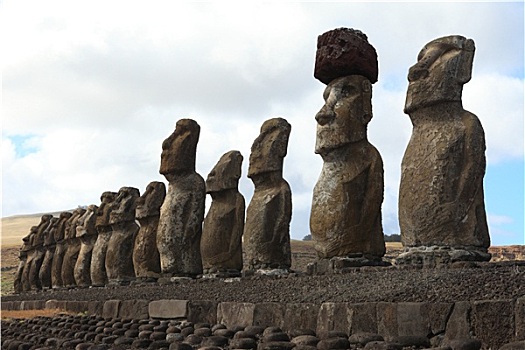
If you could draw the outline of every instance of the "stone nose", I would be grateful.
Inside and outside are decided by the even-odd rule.
[[[327,124],[332,121],[335,117],[335,113],[329,108],[325,105],[321,108],[321,110],[316,114],[315,118],[318,124],[322,126]]]
[[[418,66],[420,65],[415,65],[409,69],[408,79],[410,83],[411,82],[426,78],[429,74],[429,73],[428,69]]]

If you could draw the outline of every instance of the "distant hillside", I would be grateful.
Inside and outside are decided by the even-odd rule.
[[[22,238],[26,236],[29,232],[31,227],[39,224],[42,215],[45,215],[42,213],[36,213],[38,214],[19,215],[1,218],[1,247],[16,246],[20,246],[22,243]],[[55,216],[60,215],[60,212],[56,212],[54,213],[46,213]]]

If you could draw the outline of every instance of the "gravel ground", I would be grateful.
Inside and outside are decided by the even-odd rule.
[[[101,300],[118,299],[122,300],[137,299],[155,300],[162,299],[204,300],[259,303],[265,302],[302,303],[342,302],[358,303],[363,302],[450,302],[479,300],[514,299],[525,295],[525,261],[500,263],[480,263],[475,267],[460,267],[445,269],[398,269],[394,267],[382,268],[357,268],[348,274],[309,276],[294,273],[286,277],[248,277],[227,282],[220,279],[200,279],[180,282],[169,285],[151,285],[61,290],[22,293],[22,294],[2,297],[2,301],[31,300]]]

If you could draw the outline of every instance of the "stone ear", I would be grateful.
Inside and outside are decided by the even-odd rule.
[[[464,84],[471,80],[472,72],[473,61],[475,50],[475,45],[473,39],[467,39],[464,43],[462,48],[461,53],[458,64],[457,74],[457,78],[459,83]]]
[[[363,118],[364,124],[368,124],[372,118],[372,97],[371,84],[369,80],[363,80],[362,85],[363,108],[364,113]]]

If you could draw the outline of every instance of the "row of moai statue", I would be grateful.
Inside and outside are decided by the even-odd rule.
[[[57,219],[51,215],[42,216],[40,224],[32,228],[20,251],[20,264],[15,282],[16,292],[54,288],[65,288],[129,284],[136,281],[142,283],[171,280],[172,278],[204,276],[209,277],[238,277],[243,269],[247,273],[258,271],[286,272],[290,269],[291,261],[289,226],[291,218],[291,192],[288,184],[281,176],[291,125],[281,117],[265,121],[253,145],[248,176],[254,181],[255,190],[245,218],[245,200],[238,190],[243,157],[239,151],[229,151],[222,156],[205,181],[195,170],[196,149],[201,127],[190,118],[177,121],[175,132],[163,142],[160,171],[168,181],[168,190],[162,182],[151,182],[141,197],[138,188],[124,187],[117,192],[103,192],[100,206],[93,205],[70,212],[63,212]],[[212,202],[205,219],[205,193],[211,194]],[[246,262],[243,268],[243,247]]]
[[[248,175],[255,185],[254,193],[246,212],[244,197],[237,191],[243,157],[237,150],[224,153],[205,181],[195,170],[196,150],[201,127],[191,119],[179,119],[174,132],[162,143],[160,172],[168,180],[168,189],[160,182],[151,182],[141,197],[137,188],[125,187],[118,192],[103,192],[100,205],[63,213],[57,219],[47,214],[24,240],[15,290],[19,291],[44,288],[125,284],[133,280],[144,282],[202,275],[213,277],[239,276],[240,272],[265,274],[286,273],[292,267],[289,228],[292,204],[290,187],[283,177],[283,160],[286,155],[291,126],[283,118],[274,118],[264,122],[251,150]],[[436,39],[425,45],[408,74],[409,84],[404,111],[411,117],[413,131],[403,159],[399,199],[399,221],[405,250],[396,260],[396,265],[415,264],[432,267],[457,261],[488,261],[490,241],[484,205],[483,180],[485,169],[485,149],[484,132],[477,117],[462,108],[462,87],[470,80],[475,47],[472,40],[457,35]],[[381,213],[384,189],[382,160],[378,150],[367,140],[367,126],[372,118],[372,84],[378,81],[377,53],[364,34],[355,29],[339,28],[320,35],[318,39],[314,76],[327,86],[324,92],[325,104],[316,115],[317,127],[315,150],[323,159],[322,171],[313,191],[310,228],[318,260],[311,269],[317,271],[367,265],[387,265],[382,259],[385,253]],[[205,193],[211,194],[212,202],[205,218]]]

